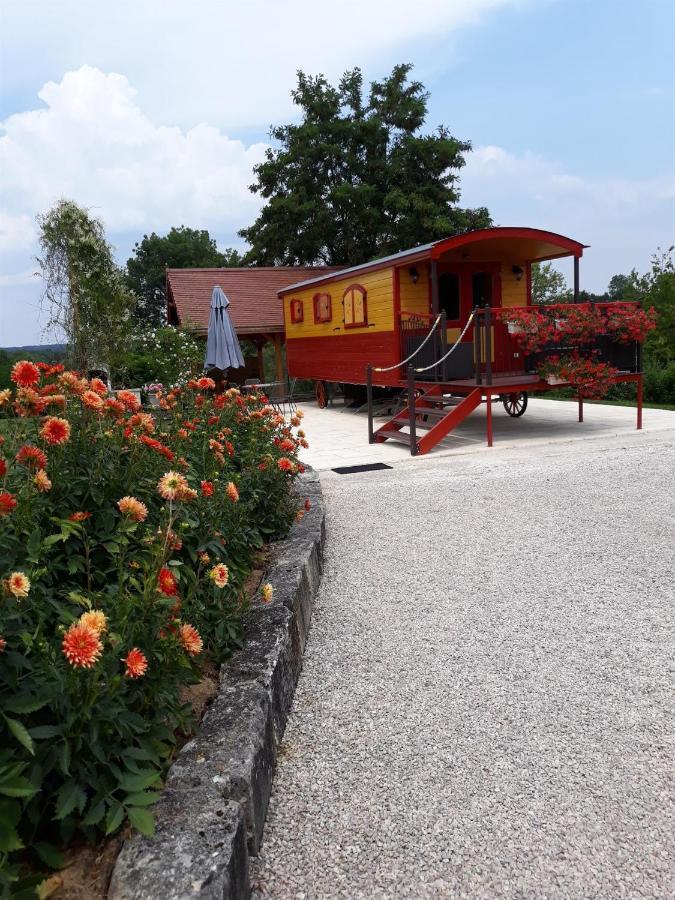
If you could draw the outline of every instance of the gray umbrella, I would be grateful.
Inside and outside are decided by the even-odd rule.
[[[230,368],[239,368],[245,365],[236,333],[230,319],[227,309],[230,303],[220,286],[215,286],[212,293],[211,308],[209,320],[205,360],[205,369],[217,368],[224,371]]]

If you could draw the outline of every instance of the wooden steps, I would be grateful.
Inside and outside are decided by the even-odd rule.
[[[458,425],[481,403],[482,397],[481,390],[477,388],[461,399],[440,394],[441,386],[433,386],[418,399],[415,404],[416,441],[414,445],[409,431],[402,431],[410,422],[410,412],[407,406],[376,430],[374,436],[376,442],[382,442],[392,440],[411,446],[411,455],[426,453],[439,443],[448,433]],[[427,430],[420,435],[417,434],[417,427]]]

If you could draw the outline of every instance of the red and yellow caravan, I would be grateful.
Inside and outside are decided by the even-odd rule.
[[[488,444],[492,442],[491,399],[500,398],[510,415],[521,415],[527,403],[527,392],[548,390],[551,386],[540,378],[501,318],[503,311],[531,306],[531,264],[564,257],[574,257],[574,302],[579,300],[579,262],[586,245],[556,233],[530,228],[500,227],[465,233],[292,285],[278,292],[283,301],[288,371],[291,377],[315,380],[318,405],[325,405],[327,383],[367,385],[372,397],[372,386],[408,389],[409,406],[375,432],[369,416],[370,441],[393,439],[410,444],[412,454],[429,450],[483,401],[487,403]],[[636,381],[641,395],[640,356],[637,348],[623,360],[617,380]],[[418,440],[416,432],[421,427],[428,429]]]

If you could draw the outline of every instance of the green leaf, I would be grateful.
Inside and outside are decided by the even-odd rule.
[[[59,869],[63,867],[64,863],[64,856],[52,845],[45,842],[39,842],[32,845],[40,858],[44,862],[53,869]]]
[[[57,726],[49,725],[44,725],[42,726],[37,726],[30,729],[31,736],[35,739],[44,739],[54,737],[60,735],[61,731]]]
[[[3,701],[4,710],[15,713],[24,714],[30,713],[38,710],[45,706],[49,701],[45,698],[41,698],[27,695],[20,695]]]
[[[34,756],[34,745],[31,737],[28,731],[23,724],[19,721],[5,716],[5,720],[10,730],[17,740]]]
[[[135,807],[128,807],[127,812],[129,820],[135,829],[145,836],[151,836],[154,832],[154,816],[146,809]]]
[[[110,808],[106,817],[106,834],[111,834],[119,828],[124,819],[124,807],[116,801]]]
[[[106,808],[105,800],[99,800],[96,804],[92,806],[83,820],[82,824],[85,826],[90,826],[97,825],[103,818]]]
[[[77,806],[81,806],[86,800],[86,795],[82,788],[73,780],[64,783],[57,793],[56,806],[54,820],[61,820],[70,814]]]
[[[122,790],[128,793],[133,793],[142,791],[158,782],[160,774],[158,770],[144,770],[137,774],[126,774],[119,780],[119,785]]]
[[[31,797],[38,791],[28,779],[22,776],[18,776],[0,782],[0,794],[10,797]]]
[[[154,804],[159,799],[160,793],[155,791],[156,792],[144,792],[129,794],[124,801],[125,805],[130,806],[149,806]]]
[[[69,773],[71,757],[71,748],[68,741],[66,741],[59,747],[59,766],[64,775],[68,775]]]
[[[41,536],[39,528],[35,528],[31,533],[26,545],[29,559],[34,562],[38,560],[41,541]]]
[[[0,853],[9,853],[15,850],[21,849],[23,845],[15,828],[0,821]]]

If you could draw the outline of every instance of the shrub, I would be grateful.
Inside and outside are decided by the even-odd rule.
[[[142,411],[133,395],[123,391],[111,396],[97,378],[89,382],[60,367],[21,362],[12,367],[13,391],[0,392],[0,520],[0,718],[3,748],[0,754],[0,892],[21,877],[16,852],[26,846],[48,864],[58,864],[58,852],[77,834],[89,839],[116,831],[126,819],[146,834],[152,829],[151,805],[179,733],[191,729],[190,709],[181,699],[182,688],[198,679],[201,658],[219,660],[240,640],[245,601],[242,588],[256,551],[268,540],[284,532],[298,513],[291,483],[301,467],[296,456],[298,442],[307,443],[259,396],[244,397],[235,389],[215,396],[213,381],[205,377],[162,395],[157,416]]]

